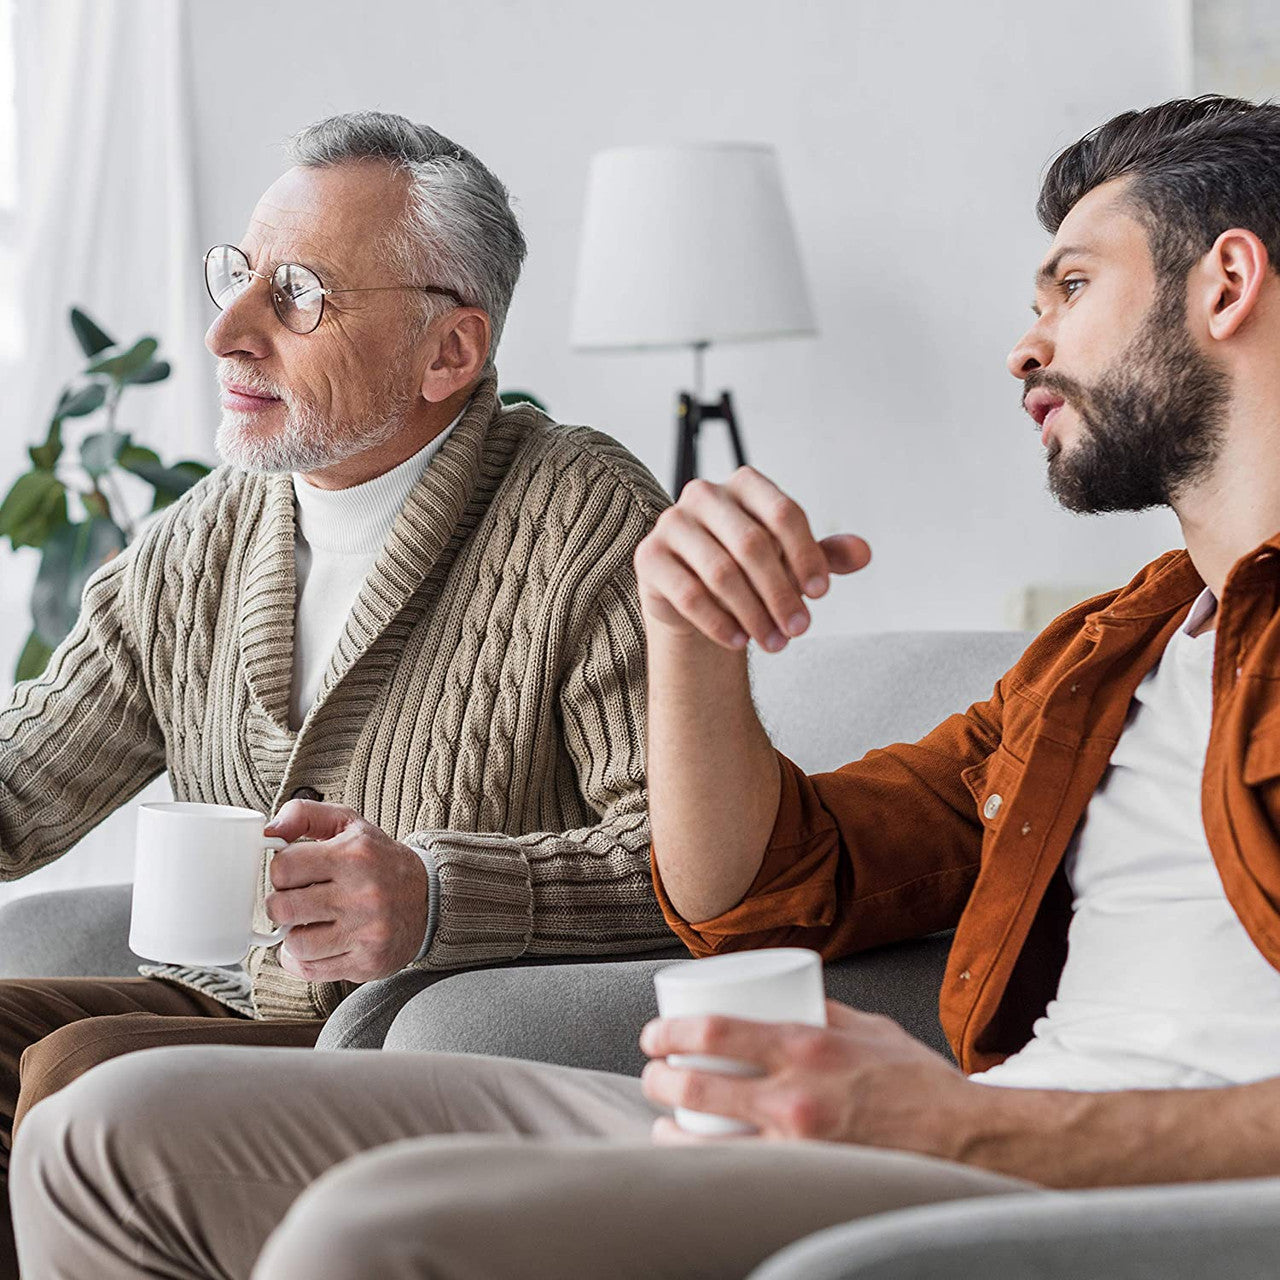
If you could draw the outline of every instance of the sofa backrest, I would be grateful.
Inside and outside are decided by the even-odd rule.
[[[1032,637],[1026,632],[937,631],[869,634],[834,637],[799,638],[778,655],[752,654],[752,683],[759,713],[776,746],[808,772],[828,770],[858,758],[871,748],[918,739],[953,712],[965,710],[971,703],[989,696],[997,679],[1014,664]]]

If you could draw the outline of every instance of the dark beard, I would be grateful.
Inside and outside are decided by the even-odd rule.
[[[1039,386],[1061,395],[1078,411],[1084,431],[1071,450],[1054,449],[1049,455],[1049,490],[1063,507],[1077,513],[1133,512],[1172,504],[1179,494],[1207,476],[1218,455],[1230,392],[1229,377],[1196,347],[1187,328],[1181,281],[1177,290],[1168,289],[1153,305],[1142,329],[1112,368],[1092,387],[1051,372],[1032,371],[1025,380],[1024,392]]]

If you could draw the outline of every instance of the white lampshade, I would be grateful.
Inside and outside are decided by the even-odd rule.
[[[572,345],[582,348],[664,347],[814,333],[815,326],[774,149],[761,144],[616,147],[594,156],[589,173],[571,333]]]

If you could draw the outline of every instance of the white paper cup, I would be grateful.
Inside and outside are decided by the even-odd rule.
[[[826,1025],[825,1000],[821,957],[814,951],[798,948],[776,948],[742,952],[678,963],[658,971],[654,978],[659,1012],[662,1017],[718,1015],[762,1022]],[[736,1119],[676,1107],[675,1121],[687,1131],[702,1134],[739,1134],[755,1132],[752,1126]],[[669,1055],[668,1065],[742,1076],[758,1075],[756,1067],[743,1061],[702,1055]]]
[[[280,929],[266,934],[253,931],[253,918],[265,851],[285,848],[286,841],[263,836],[266,816],[257,811],[221,805],[177,802],[139,805],[136,853],[129,946],[135,954],[150,960],[191,965],[232,965],[242,960],[251,945],[271,946],[283,940],[288,930]]]

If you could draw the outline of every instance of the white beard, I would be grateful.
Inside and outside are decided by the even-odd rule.
[[[370,422],[337,426],[307,407],[301,409],[287,403],[284,429],[270,434],[263,434],[256,426],[257,413],[224,409],[216,437],[216,448],[224,461],[239,469],[256,473],[311,472],[339,463],[392,439],[400,428],[407,405],[387,406],[391,411]]]
[[[225,462],[239,469],[256,473],[311,472],[331,466],[386,443],[396,435],[416,400],[413,394],[387,386],[382,390],[368,420],[339,422],[325,418],[311,405],[282,395],[285,417],[284,428],[272,433],[262,433],[256,413],[224,408],[216,437],[216,448]],[[242,370],[237,370],[238,380],[249,389],[280,396],[280,391]]]

